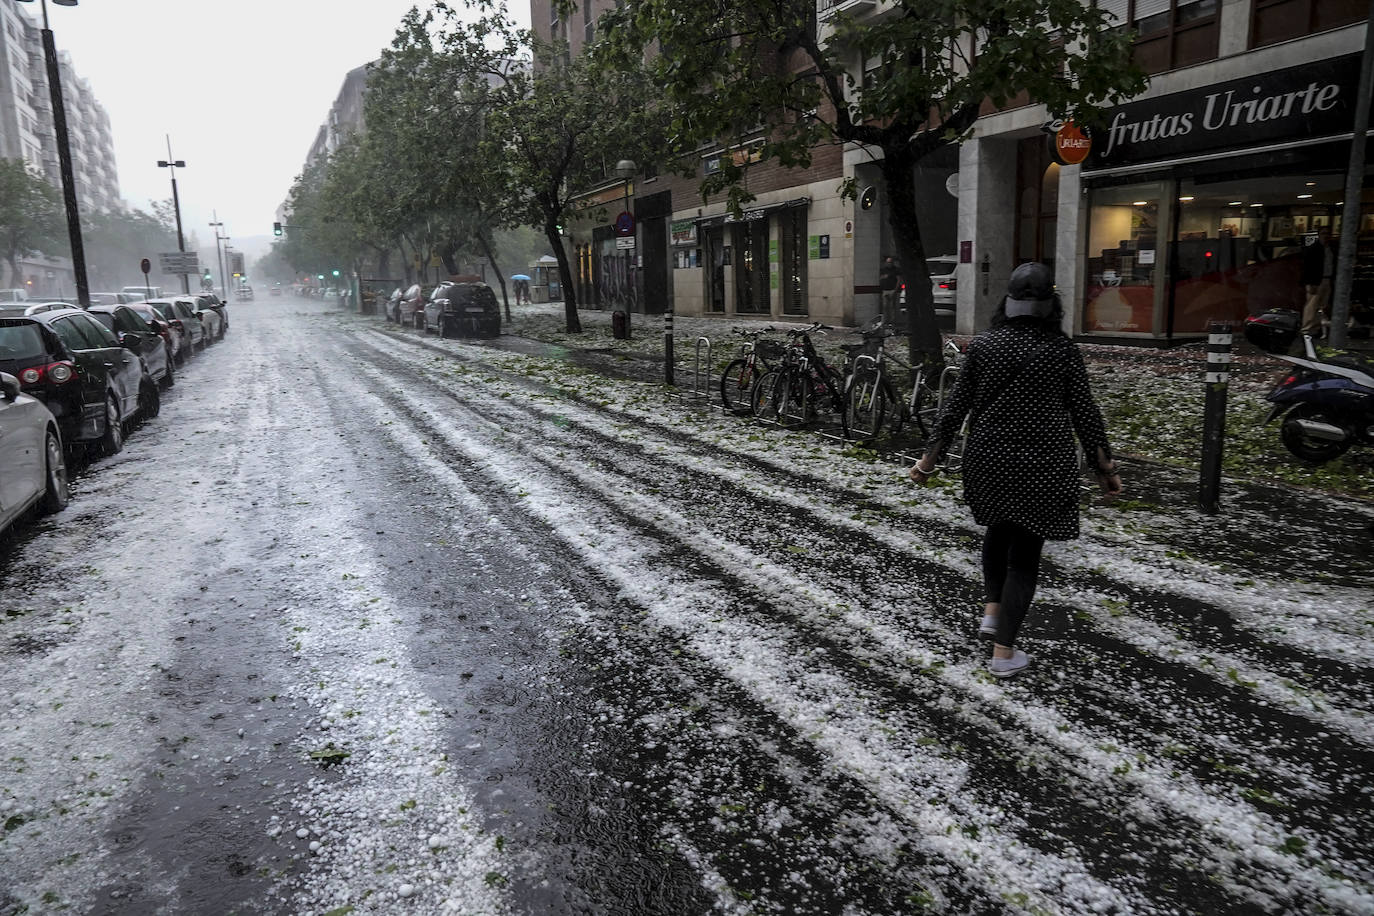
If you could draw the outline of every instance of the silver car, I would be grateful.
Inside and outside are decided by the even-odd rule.
[[[7,373],[0,373],[0,531],[4,530],[35,505],[46,514],[59,511],[67,505],[69,499],[67,473],[60,434],[56,420],[42,401],[22,392],[19,379]]]

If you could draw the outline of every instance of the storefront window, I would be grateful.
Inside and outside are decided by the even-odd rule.
[[[1179,206],[1177,240],[1174,244],[1174,283],[1170,324],[1174,334],[1204,334],[1209,320],[1239,320],[1270,308],[1303,309],[1303,292],[1300,279],[1303,246],[1324,226],[1339,234],[1343,176],[1302,174],[1227,181],[1182,180],[1178,186]]]
[[[1155,183],[1098,189],[1093,192],[1090,203],[1083,325],[1084,332],[1104,332],[1116,334],[1149,334],[1155,331],[1157,307],[1161,299],[1156,283],[1164,265],[1159,249],[1161,216],[1167,218],[1170,208],[1165,198],[1166,184]]]
[[[781,260],[783,313],[788,315],[805,316],[808,312],[807,283],[808,252],[807,245],[807,207],[793,207],[783,211],[780,217],[780,229],[783,243]]]
[[[768,220],[764,218],[734,223],[733,228],[733,243],[736,254],[734,269],[736,300],[735,309],[737,313],[760,313],[767,314],[771,312]]]

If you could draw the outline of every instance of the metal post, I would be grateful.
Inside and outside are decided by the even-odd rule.
[[[664,362],[665,382],[669,385],[675,385],[674,366],[673,327],[673,309],[670,301],[664,313]]]
[[[1207,347],[1206,395],[1203,426],[1203,439],[1199,491],[1199,507],[1208,514],[1216,514],[1220,508],[1220,484],[1224,446],[1227,399],[1233,330],[1231,322],[1214,321],[1210,323]]]
[[[713,348],[711,340],[704,336],[699,336],[695,343],[693,371],[693,387],[692,392],[694,397],[709,397]],[[702,368],[704,364],[705,370],[705,381],[702,380]],[[705,360],[702,359],[702,349],[705,345]]]
[[[1351,148],[1348,163],[1342,213],[1342,230],[1339,242],[1335,286],[1332,294],[1329,342],[1332,347],[1343,348],[1347,345],[1347,329],[1358,233],[1360,227],[1362,190],[1365,168],[1366,135],[1369,125],[1369,110],[1374,92],[1374,29],[1367,23],[1360,75],[1353,115]]]
[[[46,61],[51,101],[68,229],[73,271],[78,302],[84,309],[91,305],[78,206],[75,189],[64,103],[60,80],[60,71],[53,33],[49,27],[45,0],[42,8],[44,25],[41,35]]]

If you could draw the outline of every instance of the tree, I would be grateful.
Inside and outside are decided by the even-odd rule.
[[[125,285],[143,284],[143,279],[138,269],[139,261],[146,256],[157,266],[159,253],[177,250],[174,224],[166,222],[161,218],[138,210],[129,211],[99,211],[83,216],[83,239],[88,272],[93,290],[116,290]],[[163,278],[170,286],[171,278]]]
[[[0,159],[0,251],[9,267],[9,284],[14,287],[22,284],[17,260],[42,252],[55,253],[67,251],[68,243],[63,234],[63,207],[60,193],[29,168],[25,161],[17,159]]]
[[[1101,106],[1144,89],[1144,75],[1131,61],[1131,34],[1115,29],[1105,10],[1078,0],[896,0],[885,14],[864,21],[839,11],[820,23],[815,0],[718,0],[701,4],[666,0],[627,0],[602,20],[607,40],[601,47],[600,67],[634,66],[651,50],[657,52],[650,62],[665,103],[670,106],[678,151],[690,150],[700,143],[756,136],[760,123],[765,128],[761,156],[787,166],[806,167],[818,143],[858,143],[881,154],[881,172],[887,192],[889,221],[907,277],[912,359],[939,363],[941,345],[919,226],[913,169],[925,156],[966,136],[987,100],[998,106],[1020,96],[1044,103],[1052,114],[1088,123]],[[726,159],[720,172],[702,181],[703,194],[727,189],[734,209],[749,196],[739,188],[745,168]]]

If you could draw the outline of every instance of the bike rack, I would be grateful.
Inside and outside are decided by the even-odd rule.
[[[694,351],[693,378],[692,396],[699,398],[709,398],[713,347],[710,339],[704,336],[700,336],[696,339]],[[702,360],[702,348],[705,344],[705,361]],[[705,379],[702,381],[702,372],[703,366],[705,371]]]
[[[671,396],[684,401],[707,400],[711,397],[711,386],[713,345],[710,339],[704,336],[696,338],[693,362],[693,384],[690,391],[669,391]],[[703,361],[703,344],[705,349]]]

